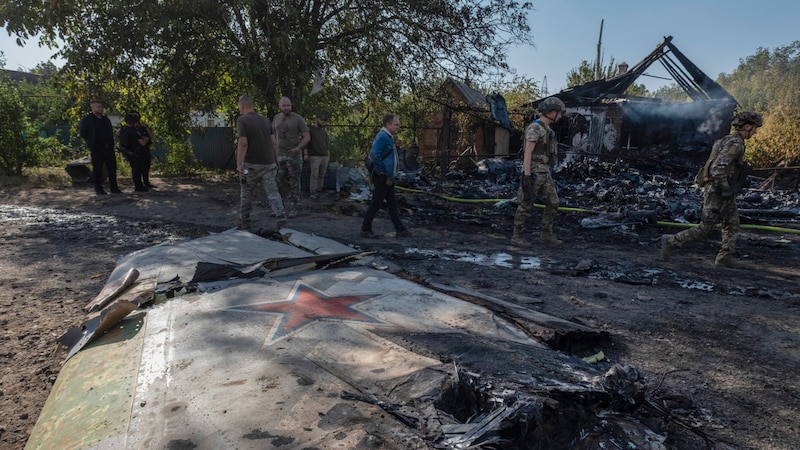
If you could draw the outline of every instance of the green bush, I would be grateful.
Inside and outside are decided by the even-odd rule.
[[[187,142],[177,142],[169,138],[165,145],[169,150],[164,159],[157,159],[153,161],[153,170],[165,175],[182,177],[189,176],[196,176],[203,166],[196,160],[192,146]]]
[[[26,142],[24,138],[25,124],[23,103],[19,94],[7,79],[0,79],[0,173],[7,175],[18,176],[22,175],[23,167],[31,163]]]
[[[36,136],[29,133],[26,139],[26,162],[25,166],[29,168],[34,167],[43,167],[60,166],[71,160],[75,159],[75,152],[60,142],[55,136],[47,137]]]

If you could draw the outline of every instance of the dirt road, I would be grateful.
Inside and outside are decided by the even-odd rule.
[[[560,249],[539,247],[524,251],[508,247],[513,210],[456,204],[421,194],[401,193],[402,212],[414,236],[397,240],[383,211],[377,218],[374,229],[380,239],[364,239],[359,236],[360,215],[365,205],[329,191],[323,198],[309,201],[309,209],[288,226],[379,253],[406,277],[424,283],[443,283],[470,289],[609,332],[611,339],[578,356],[603,350],[610,361],[626,363],[638,369],[653,388],[687,397],[692,404],[676,412],[690,426],[713,439],[719,448],[794,449],[800,441],[797,416],[800,411],[800,266],[800,237],[796,234],[743,232],[739,240],[740,256],[749,266],[743,270],[714,267],[713,256],[719,244],[719,234],[675,254],[668,264],[657,259],[660,234],[679,231],[654,225],[583,229],[578,213],[563,213],[557,220],[557,232],[567,243]],[[81,308],[100,290],[121,255],[167,240],[201,236],[235,226],[239,187],[234,181],[187,181],[156,179],[157,191],[134,194],[130,186],[123,195],[96,197],[90,188],[65,184],[49,188],[4,187],[0,196],[0,321],[4,330],[0,342],[0,448],[22,449],[65,357],[54,341],[70,326],[79,325],[85,316]],[[663,424],[674,432],[670,448],[705,448],[703,441],[676,423]],[[539,219],[538,211],[529,225],[535,230]],[[266,209],[256,209],[266,219]]]

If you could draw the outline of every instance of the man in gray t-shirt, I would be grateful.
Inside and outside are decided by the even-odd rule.
[[[303,117],[293,112],[291,100],[287,97],[282,97],[279,102],[280,112],[273,117],[273,128],[275,132],[277,144],[277,150],[279,157],[278,184],[281,195],[285,202],[287,212],[290,217],[296,216],[300,203],[300,182],[304,157],[303,150],[310,140],[309,130]]]

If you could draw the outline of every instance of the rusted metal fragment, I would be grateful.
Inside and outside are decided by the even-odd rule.
[[[85,346],[124,319],[128,314],[136,309],[138,305],[126,300],[119,300],[99,314],[83,323],[80,327],[72,327],[57,340],[62,344],[67,347],[67,360],[71,357]]]
[[[130,268],[130,269],[117,278],[109,281],[94,299],[83,308],[88,312],[91,313],[99,310],[126,290],[139,278],[139,271],[135,268]]]

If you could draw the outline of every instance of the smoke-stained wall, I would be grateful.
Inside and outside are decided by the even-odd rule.
[[[686,151],[703,151],[709,149],[715,140],[729,133],[731,120],[736,104],[726,100],[714,100],[679,103],[666,103],[651,99],[636,100],[632,99],[619,99],[599,105],[567,106],[565,115],[555,126],[560,144],[574,152],[595,155],[621,150],[646,152],[654,147]]]

